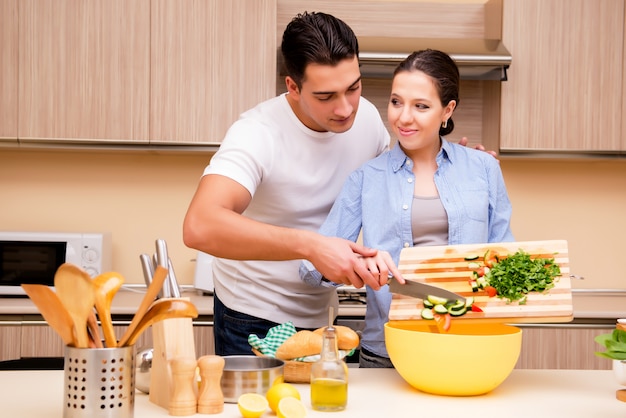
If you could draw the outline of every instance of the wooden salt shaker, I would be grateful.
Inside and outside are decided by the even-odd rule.
[[[224,399],[221,387],[221,378],[225,362],[222,357],[215,355],[206,355],[198,358],[198,366],[200,370],[201,382],[198,400],[198,405],[197,412],[201,414],[217,414],[222,412],[224,407]]]
[[[197,403],[195,373],[197,364],[195,358],[183,357],[170,360],[170,364],[172,380],[172,391],[169,402],[168,409],[169,414],[175,416],[182,416],[193,415],[196,413]]]

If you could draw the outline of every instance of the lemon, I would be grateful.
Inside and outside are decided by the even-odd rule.
[[[278,418],[304,418],[306,415],[306,409],[302,402],[298,399],[293,397],[285,397],[279,401],[276,413],[277,413]]]
[[[267,399],[263,396],[259,394],[255,393],[246,393],[241,395],[238,399],[238,407],[240,412],[244,418],[257,418],[262,416],[266,411],[268,407],[268,403]]]
[[[272,411],[276,413],[279,403],[283,398],[290,397],[296,398],[297,400],[301,400],[299,391],[292,385],[288,383],[277,383],[270,387],[266,394],[266,398],[269,403],[269,406]]]

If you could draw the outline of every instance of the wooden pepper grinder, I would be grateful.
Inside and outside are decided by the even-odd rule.
[[[198,407],[197,412],[201,414],[217,414],[222,412],[224,408],[224,399],[221,387],[221,378],[225,362],[222,357],[215,355],[206,355],[198,358],[198,364],[201,381],[198,399]]]
[[[196,414],[197,401],[195,377],[195,372],[197,364],[195,358],[183,357],[170,360],[170,364],[172,380],[172,391],[169,402],[168,409],[169,414],[175,416],[184,416]]]

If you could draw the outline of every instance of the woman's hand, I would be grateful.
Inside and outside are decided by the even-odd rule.
[[[359,257],[362,263],[369,273],[369,276],[375,278],[365,283],[373,289],[378,290],[379,289],[388,282],[389,278],[393,276],[396,279],[401,283],[405,282],[400,272],[394,262],[390,254],[386,251],[379,250],[374,257]]]

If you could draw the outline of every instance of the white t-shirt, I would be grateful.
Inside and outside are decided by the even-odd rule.
[[[375,106],[362,97],[353,127],[346,133],[317,132],[309,129],[296,118],[284,94],[266,101],[246,112],[232,125],[219,149],[203,174],[219,174],[233,179],[249,190],[253,198],[243,215],[264,223],[306,230],[317,231],[323,222],[348,175],[364,163],[385,151],[389,145],[389,135]],[[231,309],[278,323],[292,321],[296,327],[316,328],[327,323],[329,306],[337,307],[337,297],[334,288],[310,286],[301,281],[298,270],[301,260],[275,261],[243,261],[216,258],[213,264],[213,274],[216,294],[225,305]]]

